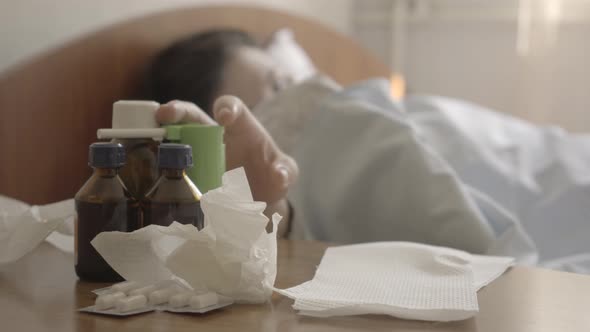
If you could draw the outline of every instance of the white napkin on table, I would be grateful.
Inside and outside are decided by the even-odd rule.
[[[507,257],[480,256],[453,249],[406,242],[381,242],[328,248],[312,280],[295,287],[278,292],[295,300],[294,309],[299,310],[300,314],[319,317],[368,314],[385,314],[400,318],[433,321],[450,321],[467,319],[478,313],[477,290],[491,282],[513,264],[513,258]]]
[[[75,215],[74,200],[72,199],[45,205],[31,205],[0,195],[0,265],[16,261],[34,249],[45,239],[64,251],[73,252],[73,220]]]
[[[244,169],[239,168],[225,173],[222,179],[222,187],[210,191],[203,195],[201,204],[205,217],[205,227],[200,231],[192,225],[183,225],[176,222],[167,227],[151,225],[130,233],[120,232],[104,232],[97,235],[91,243],[111,267],[127,280],[150,284],[169,279],[181,279],[195,289],[205,289],[233,298],[236,302],[258,303],[266,301],[271,296],[276,274],[276,231],[281,218],[278,214],[272,216],[273,232],[267,234],[266,227],[269,220],[263,213],[266,203],[254,201],[248,183]]]

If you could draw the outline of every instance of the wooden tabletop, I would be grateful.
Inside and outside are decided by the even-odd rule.
[[[460,322],[446,323],[433,323],[401,320],[385,316],[364,316],[323,318],[313,318],[298,315],[291,307],[293,301],[274,293],[271,303],[256,305],[236,305],[204,315],[185,315],[162,312],[154,312],[126,318],[117,318],[80,313],[75,309],[93,304],[94,298],[90,291],[103,285],[78,281],[73,271],[73,256],[44,243],[32,253],[17,262],[0,267],[0,331],[142,331],[356,331],[360,330],[383,331],[529,331],[590,331],[590,276],[586,276],[546,270],[515,267],[478,293],[480,312],[475,318]],[[280,240],[279,245],[277,287],[286,288],[311,279],[327,245],[316,242],[303,242]]]

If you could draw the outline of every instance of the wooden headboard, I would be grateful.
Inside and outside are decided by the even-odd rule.
[[[72,197],[90,174],[87,164],[88,145],[95,140],[97,128],[110,127],[112,102],[136,96],[143,72],[155,53],[176,40],[201,30],[222,27],[242,28],[262,40],[279,28],[288,27],[293,30],[298,41],[308,52],[319,69],[343,84],[375,76],[388,76],[388,68],[350,39],[316,22],[268,9],[223,6],[190,8],[166,12],[128,21],[91,34],[53,50],[0,74],[0,193],[34,204],[41,204]]]

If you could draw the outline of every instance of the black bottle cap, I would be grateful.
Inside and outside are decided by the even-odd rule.
[[[113,143],[102,142],[91,144],[89,148],[89,164],[91,167],[102,168],[117,168],[121,167],[125,164],[126,158],[124,147],[118,143]]]
[[[192,149],[190,145],[180,144],[167,143],[159,145],[159,151],[158,160],[159,168],[182,169],[188,168],[193,166]]]

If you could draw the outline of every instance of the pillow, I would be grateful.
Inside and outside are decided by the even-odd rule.
[[[276,61],[279,66],[285,70],[287,74],[291,75],[296,83],[300,82],[314,75],[317,71],[310,58],[302,47],[296,42],[293,32],[289,29],[284,28],[277,31],[272,35],[267,43],[265,48],[268,54]]]

